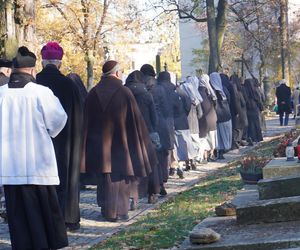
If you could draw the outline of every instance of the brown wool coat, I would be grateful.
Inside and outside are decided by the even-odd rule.
[[[110,173],[119,175],[125,177],[135,176],[136,177],[147,177],[152,171],[151,166],[157,164],[156,154],[150,140],[148,131],[142,116],[139,110],[134,97],[129,89],[123,86],[120,80],[112,76],[108,76],[101,79],[100,83],[93,88],[88,95],[85,106],[84,131],[84,138],[83,151],[81,165],[81,172],[100,173]]]

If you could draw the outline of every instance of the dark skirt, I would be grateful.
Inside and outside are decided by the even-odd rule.
[[[258,142],[263,141],[262,133],[261,128],[260,120],[259,119],[260,113],[252,112],[248,112],[248,137],[250,137],[251,138],[253,142]]]
[[[8,220],[12,249],[20,250],[23,249],[58,249],[68,246],[68,242],[64,220],[59,206],[55,186],[29,185],[5,185],[4,187]]]

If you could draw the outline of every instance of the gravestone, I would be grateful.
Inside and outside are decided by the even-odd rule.
[[[295,175],[300,175],[300,163],[297,162],[297,160],[293,161],[287,161],[285,157],[280,157],[282,158],[276,158],[270,161],[263,169],[263,178],[266,179],[277,177],[285,177]]]
[[[272,199],[285,197],[300,196],[300,175],[295,176],[281,177],[276,177],[268,179],[263,179],[258,182],[257,187],[258,185],[259,199],[261,200],[268,199]]]

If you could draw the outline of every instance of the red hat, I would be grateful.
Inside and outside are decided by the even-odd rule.
[[[54,42],[49,42],[44,46],[43,47],[41,51],[42,59],[51,60],[62,60],[63,54],[64,53],[62,47],[58,44],[60,43]]]
[[[118,64],[118,62],[113,60],[108,60],[110,61],[105,62],[102,68],[103,75],[104,74],[106,74],[107,75],[111,73]]]

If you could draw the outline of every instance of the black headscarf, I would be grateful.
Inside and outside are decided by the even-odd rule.
[[[231,83],[237,87],[237,90],[241,92],[242,90],[242,82],[241,78],[237,77],[239,76],[235,74],[230,77]]]
[[[256,86],[255,85],[255,80],[253,79],[246,79],[244,84],[249,97],[255,100],[255,101],[259,101],[260,99],[258,91]]]
[[[74,73],[71,73],[66,76],[71,79],[75,84],[79,92],[81,103],[83,104],[86,98],[88,93],[82,80],[78,74]]]
[[[138,83],[144,83],[144,75],[141,71],[137,70],[134,71],[128,75],[128,76],[126,80],[125,86],[130,86],[131,84]]]
[[[171,82],[171,76],[169,72],[165,71],[161,72],[160,72],[157,79],[158,83],[166,81],[164,82]]]
[[[226,87],[227,89],[230,88],[230,84],[231,85],[229,77],[225,74],[221,73],[220,76],[222,81],[222,85]]]
[[[148,64],[144,64],[141,68],[140,71],[146,76],[150,76],[155,77],[156,75],[155,71],[152,65]]]

